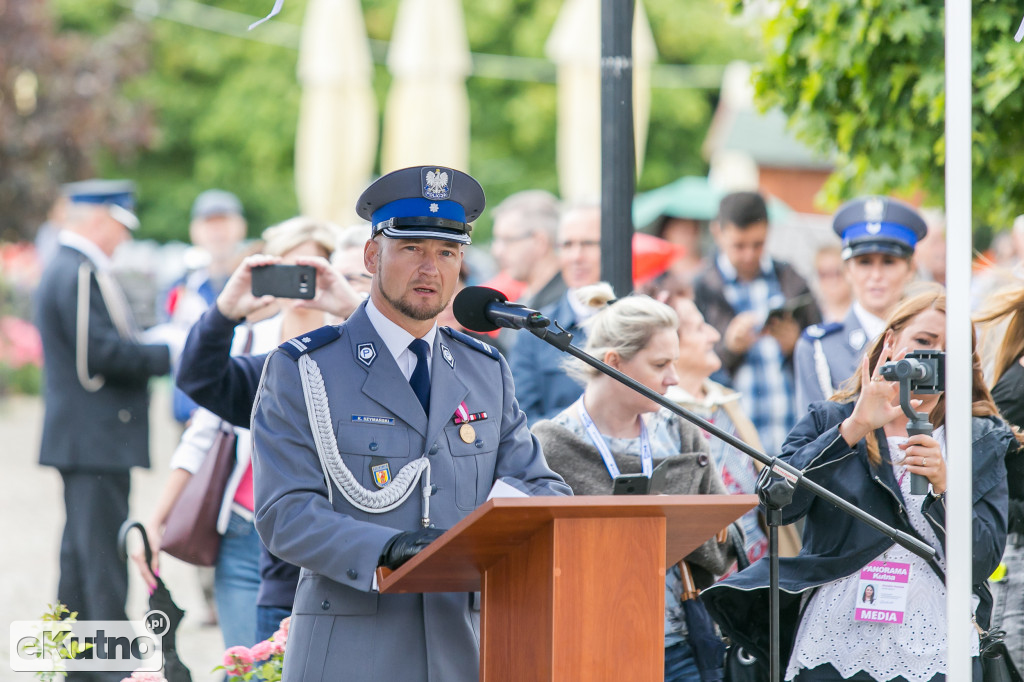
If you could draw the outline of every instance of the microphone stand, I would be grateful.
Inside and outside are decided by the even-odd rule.
[[[573,356],[708,432],[764,465],[764,469],[758,482],[758,496],[765,508],[769,529],[769,559],[770,573],[769,596],[770,631],[770,673],[772,682],[781,682],[781,668],[779,635],[780,623],[778,533],[782,508],[791,501],[798,486],[829,502],[845,512],[882,533],[901,546],[929,562],[937,554],[931,546],[904,532],[891,527],[818,484],[806,478],[800,470],[773,456],[766,455],[700,417],[572,345],[573,335],[554,322],[557,332],[548,327],[525,327],[534,335],[560,350]]]

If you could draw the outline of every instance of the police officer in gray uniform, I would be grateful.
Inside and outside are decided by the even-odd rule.
[[[806,414],[809,403],[828,399],[858,368],[863,348],[884,329],[886,316],[903,297],[905,288],[915,274],[912,262],[915,245],[927,232],[925,221],[914,208],[900,201],[885,197],[869,196],[852,200],[840,207],[833,220],[833,228],[842,240],[844,265],[853,290],[854,302],[843,322],[807,326],[798,342],[794,352],[798,415]]]
[[[284,681],[349,680],[427,680],[449,682],[479,679],[479,631],[474,596],[466,593],[379,594],[375,586],[377,566],[397,567],[481,504],[499,479],[531,495],[570,495],[572,490],[548,466],[514,397],[512,377],[504,358],[490,346],[435,323],[453,295],[470,225],[484,208],[484,193],[474,178],[455,170],[433,166],[402,169],[379,178],[358,199],[357,212],[372,223],[372,237],[364,247],[365,265],[373,277],[370,298],[342,325],[329,326],[282,344],[267,360],[252,419],[257,530],[272,553],[301,567],[285,658]]]

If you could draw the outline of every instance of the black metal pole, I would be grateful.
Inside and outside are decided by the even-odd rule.
[[[601,0],[601,197],[601,277],[613,286],[616,295],[623,296],[632,291],[632,204],[635,187],[635,156],[633,122],[633,73],[632,36],[634,0]]]

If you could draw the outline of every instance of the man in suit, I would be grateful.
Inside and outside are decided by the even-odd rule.
[[[540,309],[543,314],[574,335],[574,346],[583,347],[586,340],[585,331],[581,324],[595,311],[578,301],[576,294],[579,288],[600,282],[601,269],[601,222],[600,207],[594,203],[571,207],[565,211],[559,224],[557,250],[561,276],[567,290],[554,302]],[[520,333],[510,351],[512,372],[516,379],[516,395],[521,408],[526,414],[531,424],[553,417],[575,401],[583,392],[583,386],[566,373],[562,364],[566,354],[531,334]]]
[[[40,464],[57,467],[63,480],[66,521],[61,548],[58,599],[79,614],[79,620],[124,620],[127,585],[126,567],[117,554],[117,533],[127,516],[131,466],[148,467],[148,379],[169,372],[170,358],[168,346],[141,344],[123,292],[111,273],[111,259],[117,246],[129,239],[139,223],[134,213],[134,185],[127,181],[92,180],[65,186],[69,207],[59,249],[42,277],[36,300],[36,317],[43,344],[45,375],[45,409]]]
[[[372,224],[372,237],[364,247],[365,265],[373,277],[370,296],[347,321],[286,342],[268,358],[252,421],[257,530],[273,554],[302,567],[285,658],[284,680],[477,680],[479,667],[479,640],[473,595],[462,593],[418,594],[378,594],[374,580],[377,566],[397,567],[484,502],[495,481],[502,480],[526,493],[566,495],[572,492],[548,466],[516,403],[510,369],[492,347],[435,323],[454,292],[470,226],[485,206],[483,192],[476,180],[459,171],[433,166],[402,169],[379,178],[360,196],[356,211]]]
[[[862,352],[869,342],[884,330],[886,317],[903,297],[905,289],[914,276],[913,258],[916,244],[927,232],[925,221],[915,209],[900,201],[886,197],[868,196],[849,201],[837,210],[832,227],[842,240],[842,256],[846,273],[852,287],[854,300],[849,312],[841,322],[811,325],[805,329],[794,350],[797,405],[798,416],[805,415],[811,402],[828,399],[842,383],[858,370]]]

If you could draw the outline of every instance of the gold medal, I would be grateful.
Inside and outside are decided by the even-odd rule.
[[[466,443],[472,443],[475,439],[475,430],[471,424],[467,422],[462,424],[459,430],[459,434],[462,440]]]

